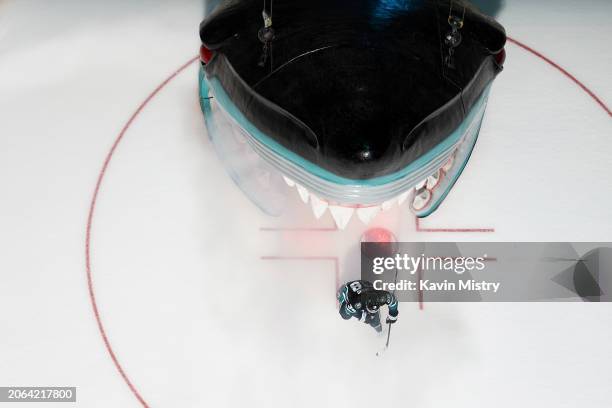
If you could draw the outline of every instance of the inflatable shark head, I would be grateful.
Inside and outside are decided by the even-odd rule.
[[[328,208],[339,227],[345,227],[354,213],[366,223],[396,203],[406,203],[418,217],[426,217],[438,207],[465,167],[476,141],[485,110],[490,86],[504,65],[506,36],[502,26],[464,0],[222,0],[200,25],[201,48],[200,97],[209,135],[232,177],[255,203],[271,215],[282,212],[287,185],[296,188],[303,202],[311,204],[315,217],[321,217]]]

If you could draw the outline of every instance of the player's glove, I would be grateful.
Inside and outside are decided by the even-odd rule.
[[[386,320],[386,323],[389,324],[395,324],[393,323],[397,322],[397,316],[391,316],[389,315]]]

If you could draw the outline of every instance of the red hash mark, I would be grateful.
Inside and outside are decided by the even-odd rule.
[[[415,216],[415,224],[417,232],[431,232],[454,233],[491,233],[495,232],[495,228],[425,228],[421,227],[419,218]]]
[[[491,233],[495,232],[495,228],[425,228],[421,227],[419,218],[415,216],[415,223],[416,231],[421,233],[426,232],[449,233]],[[418,299],[419,309],[422,310],[424,309],[424,297],[422,292],[419,288],[418,293]],[[418,279],[419,283],[422,279],[423,273],[419,267],[418,274]]]
[[[266,232],[333,232],[338,231],[338,227],[318,227],[320,228],[314,227],[261,227],[259,231]]]

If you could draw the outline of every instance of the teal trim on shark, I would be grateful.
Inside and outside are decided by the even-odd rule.
[[[400,171],[387,175],[364,180],[341,177],[307,160],[288,149],[267,135],[263,133],[251,123],[237,107],[226,92],[217,78],[207,78],[201,69],[200,76],[200,96],[201,100],[208,98],[211,90],[217,102],[247,133],[276,154],[300,167],[304,170],[324,180],[341,185],[355,185],[382,186],[403,178],[425,166],[437,157],[457,144],[475,118],[474,117],[486,101],[488,94],[488,88],[483,94],[472,109],[467,117],[455,131],[433,149]],[[203,106],[204,114],[206,110]]]

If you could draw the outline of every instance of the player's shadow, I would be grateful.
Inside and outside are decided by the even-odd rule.
[[[477,6],[480,10],[489,15],[493,17],[496,17],[506,5],[506,0],[471,0],[472,3]]]

